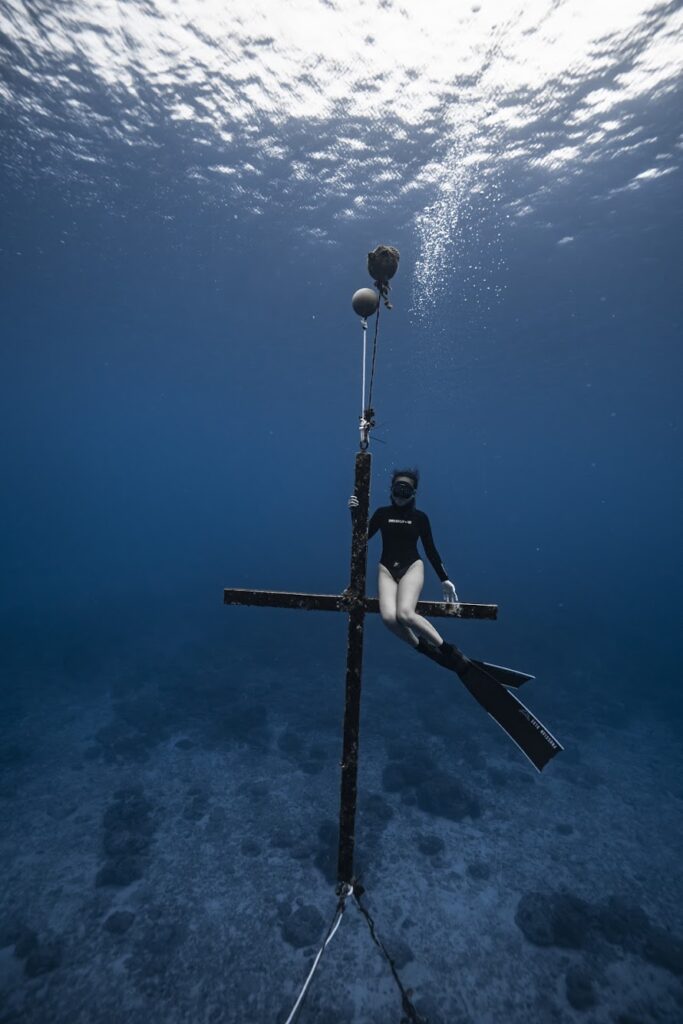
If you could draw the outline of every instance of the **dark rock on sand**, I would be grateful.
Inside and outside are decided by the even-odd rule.
[[[14,953],[20,959],[24,959],[38,947],[38,938],[37,934],[34,930],[27,927],[21,927],[14,941]]]
[[[258,842],[250,838],[245,838],[241,844],[241,852],[247,856],[255,857],[260,855],[261,851],[261,847]]]
[[[566,976],[566,989],[567,999],[571,1007],[582,1012],[595,1006],[597,1002],[593,986],[593,981],[588,971],[583,966],[575,965],[570,968]]]
[[[626,950],[637,951],[642,945],[644,937],[650,932],[651,926],[649,917],[639,905],[629,903],[618,896],[612,896],[601,906],[596,908],[596,924],[603,937],[612,944],[619,945]]]
[[[407,964],[415,959],[414,955],[410,946],[401,938],[394,938],[386,943],[387,950],[390,956],[394,961],[397,970],[401,970]]]
[[[108,931],[114,934],[123,934],[128,931],[135,919],[135,915],[132,911],[115,911],[108,916],[104,923],[104,928]]]
[[[373,827],[385,828],[388,823],[394,816],[394,811],[390,805],[381,794],[375,793],[370,793],[361,802],[361,814],[365,819],[367,824]]]
[[[553,946],[576,949],[583,948],[588,942],[593,924],[593,919],[590,904],[571,893],[551,893],[531,892],[521,896],[515,915],[515,922],[528,940],[538,946]]]
[[[643,955],[646,960],[653,964],[664,968],[679,977],[683,977],[683,941],[678,937],[662,929],[656,928],[651,928],[645,939],[643,947]]]
[[[467,866],[467,874],[476,881],[484,881],[490,878],[491,873],[491,869],[489,865],[482,861],[475,861]]]
[[[25,928],[18,917],[11,916],[4,919],[0,924],[0,949],[15,945],[18,941]]]
[[[144,873],[141,861],[133,857],[122,857],[107,860],[97,873],[95,883],[97,887],[107,886],[118,887],[125,887],[142,878]]]
[[[113,801],[107,808],[103,816],[103,849],[106,859],[96,876],[96,886],[125,887],[143,876],[146,856],[150,848],[156,827],[152,815],[152,804],[145,798],[141,786],[119,788],[115,793]]]
[[[425,752],[406,750],[402,755],[400,760],[391,761],[385,766],[382,779],[383,789],[387,792],[398,792],[425,783],[439,771],[433,759]]]
[[[417,841],[418,850],[423,854],[427,856],[434,856],[444,851],[445,845],[443,839],[437,835],[431,834],[419,834]]]
[[[324,937],[324,919],[318,910],[310,905],[304,905],[299,907],[288,916],[282,923],[282,931],[283,937],[293,948],[303,948],[321,941]]]
[[[420,809],[431,815],[438,816],[451,820],[459,821],[466,817],[477,818],[481,813],[481,807],[477,798],[455,779],[442,773],[439,773],[417,787],[417,803]]]
[[[27,977],[34,978],[50,972],[58,968],[61,962],[62,956],[60,947],[56,944],[52,944],[47,946],[40,946],[29,954],[24,965],[24,972]]]

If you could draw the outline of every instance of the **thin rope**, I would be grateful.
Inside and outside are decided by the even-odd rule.
[[[302,1007],[305,996],[324,951],[336,932],[341,922],[348,896],[352,895],[360,911],[366,919],[373,940],[388,963],[392,974],[401,996],[401,1003],[403,1014],[400,1024],[429,1024],[428,1019],[419,1015],[410,998],[412,991],[404,987],[396,969],[394,961],[377,935],[374,921],[365,907],[361,904],[360,897],[364,890],[360,885],[355,886],[344,882],[334,917],[322,945],[317,954],[304,984],[285,1024],[292,1024]]]
[[[380,315],[381,303],[380,303],[377,308],[375,328],[373,344],[373,351],[369,393],[368,402],[368,407],[372,409],[372,392],[375,370],[375,365],[377,346]]]
[[[363,336],[362,376],[362,393],[361,416],[361,420],[364,416],[365,410],[366,366],[367,329],[367,319],[363,318],[362,322]]]
[[[338,929],[345,907],[346,898],[353,892],[352,886],[345,884],[341,894],[333,920],[323,944],[317,954],[311,969],[293,1008],[284,1024],[292,1024],[298,1011],[301,1007],[309,985],[325,949]]]
[[[361,912],[367,920],[372,938],[389,964],[392,974],[401,994],[401,1003],[403,1012],[406,1016],[401,1020],[401,1024],[429,1024],[426,1018],[421,1017],[417,1012],[409,997],[409,991],[405,989],[396,970],[394,961],[390,956],[376,933],[374,922],[368,911],[362,905],[360,901],[360,893],[353,891],[353,897]]]

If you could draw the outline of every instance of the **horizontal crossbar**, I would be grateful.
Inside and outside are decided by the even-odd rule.
[[[347,594],[332,595],[225,588],[224,593],[224,604],[325,611],[349,611],[352,601]],[[497,619],[498,606],[494,604],[451,603],[431,601],[419,601],[416,607],[417,614],[435,617],[452,617],[468,619]],[[379,598],[366,597],[363,601],[364,612],[379,613]]]
[[[452,617],[468,619],[497,619],[498,606],[493,604],[453,603],[433,601],[419,601],[416,606],[417,613],[423,616],[438,617]],[[365,611],[379,613],[379,598],[365,598]]]

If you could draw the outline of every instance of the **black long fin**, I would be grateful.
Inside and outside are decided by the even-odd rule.
[[[461,680],[471,694],[515,743],[539,772],[557,754],[564,749],[559,742],[520,700],[479,666],[471,663],[462,673],[458,673]]]
[[[416,650],[457,674],[470,693],[515,743],[536,769],[540,772],[551,759],[564,748],[523,703],[492,675],[486,663],[476,662],[466,657],[455,646],[448,644],[439,648],[421,639]]]

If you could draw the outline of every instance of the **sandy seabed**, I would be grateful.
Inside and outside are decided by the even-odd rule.
[[[284,1024],[334,915],[342,691],[338,674],[315,659],[296,665],[233,656],[229,675],[220,655],[194,641],[171,658],[148,645],[99,668],[95,680],[16,678],[2,729],[0,963],[0,1024],[261,1024]],[[680,744],[673,724],[592,691],[585,679],[567,680],[538,704],[538,683],[526,684],[524,697],[567,748],[539,775],[458,684],[430,662],[403,666],[397,661],[365,672],[355,869],[366,889],[363,899],[418,1011],[431,1024],[510,1024],[583,1021],[598,1024],[675,1024],[683,1019],[683,793]],[[315,1024],[399,1024],[400,994],[358,908],[351,901],[319,965],[299,1020]]]

